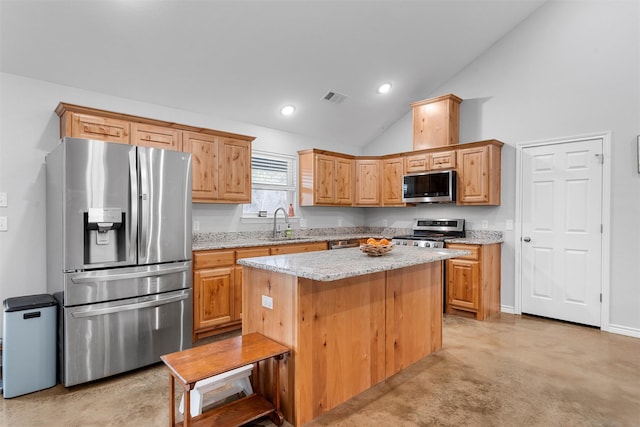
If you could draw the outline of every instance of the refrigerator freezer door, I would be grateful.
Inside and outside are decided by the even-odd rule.
[[[63,312],[66,331],[62,345],[61,370],[61,381],[66,387],[102,378],[158,362],[161,355],[183,350],[191,347],[192,310],[191,289],[176,291],[137,298],[75,307],[64,307]]]
[[[69,273],[64,275],[64,306],[74,306],[135,297],[164,292],[191,288],[191,261],[154,265]]]
[[[140,194],[138,246],[138,264],[150,264],[191,259],[192,220],[191,201],[192,178],[191,173],[191,154],[152,148],[138,147],[139,190]]]

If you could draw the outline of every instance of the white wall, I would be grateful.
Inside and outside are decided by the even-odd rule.
[[[426,94],[424,98],[453,93],[464,99],[461,108],[461,143],[494,138],[505,142],[502,153],[502,205],[494,208],[480,208],[425,206],[410,209],[372,210],[366,212],[366,223],[379,226],[384,219],[407,223],[414,216],[452,216],[465,218],[471,222],[471,228],[479,229],[480,220],[488,219],[490,229],[504,229],[506,219],[515,219],[515,147],[518,143],[608,131],[612,131],[612,162],[611,263],[610,327],[640,337],[640,176],[637,169],[636,135],[640,135],[640,7],[637,1],[551,2],[544,5],[523,23],[434,93]],[[365,154],[385,154],[396,151],[411,150],[411,117],[410,112],[365,149]],[[514,232],[508,231],[503,247],[502,298],[503,307],[514,307]]]
[[[10,297],[46,293],[45,212],[45,155],[55,147],[59,140],[59,120],[54,110],[60,101],[64,102],[202,127],[255,136],[253,148],[294,155],[298,150],[316,147],[339,151],[347,144],[333,143],[261,127],[218,119],[190,112],[132,101],[22,77],[0,73],[0,191],[8,193],[8,208],[0,208],[0,215],[8,216],[8,232],[0,232],[0,301]],[[270,230],[270,222],[245,224],[240,221],[241,205],[196,204],[193,211],[193,219],[200,221],[200,231],[225,231]],[[363,210],[359,208],[299,208],[297,214],[305,218],[309,227],[336,227],[340,218],[345,226],[363,226]]]

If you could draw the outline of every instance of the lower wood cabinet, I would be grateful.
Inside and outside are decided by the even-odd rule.
[[[472,316],[479,320],[483,320],[491,315],[500,311],[501,261],[501,244],[475,245],[447,243],[446,248],[451,249],[466,250],[472,253],[469,255],[447,260],[446,265],[446,313]]]
[[[266,246],[243,248],[193,251],[193,341],[210,336],[242,328],[242,287],[243,283],[242,266],[237,265],[237,260],[244,258],[324,250],[328,247],[326,242],[287,244],[270,247]]]

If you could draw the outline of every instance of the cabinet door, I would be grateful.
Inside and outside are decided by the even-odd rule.
[[[194,331],[223,324],[231,321],[233,314],[232,306],[233,298],[235,271],[235,267],[225,267],[221,268],[198,270],[194,270]]]
[[[455,308],[473,311],[477,311],[479,306],[480,267],[479,262],[467,260],[453,259],[447,261],[447,304]]]
[[[209,135],[190,132],[183,132],[183,137],[184,151],[192,153],[192,198],[193,202],[207,202],[216,201],[218,197],[218,142],[216,137]]]
[[[500,147],[492,144],[475,147],[458,149],[457,154],[458,188],[458,205],[500,205],[501,179],[501,160]]]
[[[127,121],[110,118],[94,116],[76,113],[65,113],[70,114],[71,124],[71,130],[70,134],[62,136],[68,136],[89,139],[128,144],[130,141],[130,125]]]
[[[172,128],[138,123],[131,123],[131,144],[148,147],[158,148],[176,151],[181,151],[182,147],[180,135],[180,131]]]
[[[356,178],[356,205],[381,205],[381,194],[380,171],[381,164],[380,160],[355,160]]]
[[[335,161],[335,203],[341,205],[352,205],[354,200],[353,171],[353,160],[349,159],[337,158]]]
[[[235,270],[234,297],[233,310],[233,320],[242,320],[242,288],[243,284],[242,277],[242,266],[236,266]],[[256,248],[240,249],[236,251],[236,259],[264,256],[270,256],[270,247],[260,247]]]
[[[249,141],[237,140],[229,138],[218,138],[219,162],[219,192],[218,196],[221,201],[226,201],[236,203],[251,203],[251,144]]]
[[[334,204],[336,200],[335,193],[335,162],[334,158],[329,156],[319,154],[315,156],[314,183],[315,203],[324,204]]]
[[[383,183],[382,188],[382,205],[388,206],[393,205],[403,205],[402,197],[404,162],[401,156],[396,158],[384,159],[382,162]]]

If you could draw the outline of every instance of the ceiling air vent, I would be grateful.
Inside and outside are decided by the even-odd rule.
[[[338,104],[342,103],[347,97],[346,95],[337,92],[331,91],[329,91],[324,95],[322,99],[326,101],[331,103]]]

